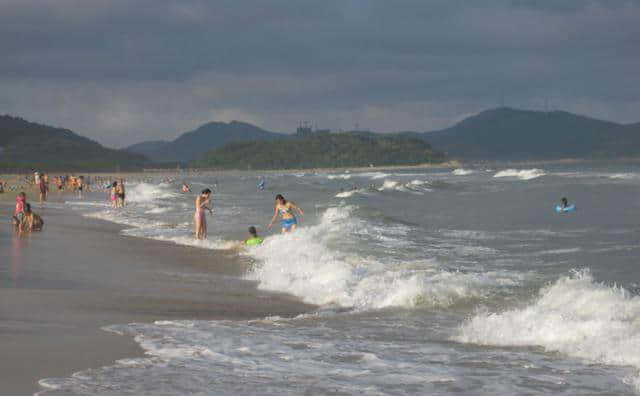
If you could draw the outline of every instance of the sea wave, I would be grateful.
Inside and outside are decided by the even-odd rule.
[[[542,289],[537,299],[530,305],[523,308],[510,310],[499,313],[480,313],[461,326],[459,333],[454,339],[460,342],[488,345],[509,346],[541,346],[549,351],[555,351],[594,362],[610,365],[632,366],[640,369],[640,297],[633,295],[623,288],[595,282],[590,272],[585,269],[561,278],[551,285]],[[632,380],[636,387],[640,382],[639,377]]]
[[[412,307],[419,305],[448,306],[464,299],[483,297],[494,288],[514,285],[519,282],[506,276],[498,276],[494,273],[462,272],[441,268],[436,261],[425,262],[415,266],[391,266],[374,258],[362,256],[353,251],[343,252],[333,246],[331,241],[349,239],[358,234],[379,238],[381,242],[393,246],[397,243],[389,243],[389,239],[400,240],[405,236],[385,232],[383,228],[370,231],[375,226],[354,216],[355,206],[342,206],[326,209],[318,225],[302,228],[293,233],[275,236],[267,239],[264,244],[247,252],[259,262],[248,277],[259,282],[260,288],[287,292],[296,295],[306,302],[321,305],[334,304],[359,310],[375,309],[393,306]]]
[[[452,171],[452,174],[459,176],[463,176],[472,174],[474,171],[466,169],[460,168],[459,168]]]
[[[511,169],[503,170],[496,173],[493,177],[495,178],[512,177],[517,178],[521,180],[529,180],[541,177],[546,175],[545,171],[541,169],[534,168],[532,169],[525,169],[521,170]]]

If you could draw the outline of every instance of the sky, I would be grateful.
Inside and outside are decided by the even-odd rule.
[[[640,121],[640,0],[397,0],[224,0],[0,0],[0,112],[55,126],[64,127],[111,147],[122,147],[145,140],[172,139],[209,121],[242,120],[276,132],[292,133],[301,120],[332,130],[360,128],[378,131],[428,131],[447,127],[470,115],[501,105],[534,110],[563,110],[624,123]]]

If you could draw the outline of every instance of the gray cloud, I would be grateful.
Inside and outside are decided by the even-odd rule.
[[[311,120],[323,127],[350,129],[355,123],[374,130],[428,130],[443,127],[469,114],[501,104],[541,109],[545,102],[554,107],[624,122],[640,119],[640,75],[636,72],[640,59],[640,4],[632,1],[576,0],[545,2],[522,0],[473,2],[453,0],[429,1],[407,0],[401,2],[349,0],[315,2],[294,0],[255,1],[141,0],[0,0],[0,83],[0,113],[16,114],[41,122],[68,127],[108,145],[121,146],[150,138],[171,138],[206,121],[240,119],[274,130],[290,132],[300,120]]]

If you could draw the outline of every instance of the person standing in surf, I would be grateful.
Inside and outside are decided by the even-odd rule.
[[[303,210],[298,205],[292,201],[288,201],[280,194],[278,194],[275,199],[275,203],[274,214],[270,223],[267,227],[271,229],[279,214],[281,218],[282,233],[288,232],[297,229],[297,219],[294,213],[294,210],[298,212],[300,216],[304,214]]]
[[[42,206],[46,200],[46,198],[48,190],[48,186],[46,182],[47,179],[45,179],[44,174],[41,174],[39,178],[40,201],[40,203],[41,207]]]
[[[206,205],[210,202],[211,189],[206,189],[202,190],[201,194],[198,195],[195,201],[195,212],[194,216],[195,226],[195,240],[203,239],[203,240],[207,238],[207,225],[206,218],[205,209],[212,213],[212,209]]]

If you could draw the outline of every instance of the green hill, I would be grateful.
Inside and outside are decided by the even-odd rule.
[[[446,159],[443,154],[434,150],[421,139],[404,135],[382,135],[358,133],[312,135],[302,138],[292,138],[263,142],[236,143],[208,152],[195,165],[195,166],[225,169],[281,169],[304,168],[359,167],[373,165],[378,166],[411,165],[442,162]]]
[[[596,159],[603,158],[640,157],[640,124],[624,125],[577,115],[562,111],[544,112],[501,108],[487,111],[466,119],[451,127],[439,131],[420,134],[423,139],[452,157],[467,160],[528,160],[578,158]]]
[[[206,152],[236,142],[260,141],[281,138],[287,135],[266,131],[251,124],[235,121],[229,123],[219,122],[213,122],[205,124],[195,130],[183,134],[172,142],[160,141],[151,141],[139,143],[128,147],[124,150],[144,155],[155,162],[186,162],[198,159]]]
[[[9,116],[0,116],[0,170],[7,171],[28,171],[35,169],[46,171],[69,171],[74,170],[97,171],[107,171],[139,169],[149,162],[143,156],[106,148],[94,141],[76,134],[69,130],[29,122],[23,119]]]

